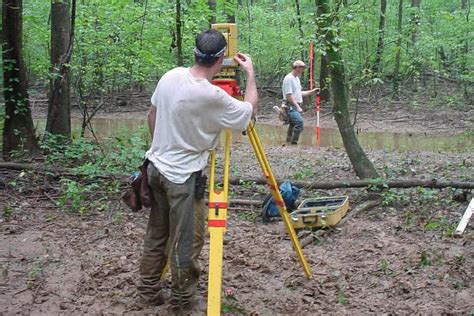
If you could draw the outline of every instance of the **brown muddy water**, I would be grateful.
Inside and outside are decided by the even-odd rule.
[[[454,152],[474,152],[474,135],[468,133],[447,135],[443,134],[412,134],[381,132],[358,133],[359,140],[364,149],[379,150],[388,150],[404,152],[409,151]],[[97,118],[93,120],[93,128],[96,135],[100,137],[108,137],[116,135],[130,134],[146,127],[146,121],[141,119],[107,118]],[[298,146],[344,148],[338,129],[322,128],[320,143],[318,144],[316,138],[316,128],[313,126],[306,126]],[[257,127],[258,134],[263,144],[276,146],[285,144],[287,126],[257,123]],[[81,121],[74,118],[72,122],[74,131],[79,132]],[[246,137],[239,133],[234,133],[233,139],[239,141],[245,141]],[[44,127],[44,119],[36,120],[37,129],[41,131]]]

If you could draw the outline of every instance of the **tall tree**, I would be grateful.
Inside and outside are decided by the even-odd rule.
[[[410,22],[411,28],[411,40],[410,44],[413,58],[412,59],[413,68],[415,69],[413,76],[413,81],[412,90],[416,93],[418,90],[419,74],[420,64],[418,56],[419,54],[417,43],[418,38],[419,34],[419,27],[421,22],[420,15],[420,8],[421,0],[411,0],[411,9],[412,7],[411,14]]]
[[[325,55],[321,54],[320,61],[320,71],[319,82],[321,102],[326,103],[330,101],[330,95],[331,95],[330,91],[329,78],[330,74],[329,67],[329,59],[327,55]]]
[[[393,73],[393,98],[397,100],[399,99],[400,77],[401,50],[402,38],[402,32],[403,4],[403,0],[399,0],[398,7],[398,19],[397,28],[398,36],[396,44],[396,48],[395,65]]]
[[[182,46],[182,28],[181,7],[181,2],[180,0],[176,0],[176,16],[175,20],[176,32],[176,46],[177,62],[178,66],[182,66],[184,63],[183,59]]]
[[[299,34],[300,36],[299,41],[301,52],[301,59],[304,61],[306,53],[305,55],[304,39],[304,35],[302,23],[301,14],[300,2],[299,0],[295,0],[295,5],[297,21],[298,28]]]
[[[386,8],[387,4],[386,0],[381,0],[380,3],[380,12],[378,32],[378,39],[377,46],[374,63],[372,69],[374,75],[378,75],[381,69],[381,61],[383,56],[384,44],[385,24]]]
[[[75,8],[75,0],[73,0],[72,13],[71,10],[71,4],[70,0],[51,0],[51,49],[50,53],[51,65],[51,74],[49,94],[48,113],[46,127],[46,132],[52,134],[61,135],[70,140],[71,135],[70,100],[70,83],[71,79],[69,63],[71,59],[72,53],[74,30]]]
[[[320,72],[319,79],[320,97],[323,104],[330,101],[330,89],[329,80],[330,74],[328,57],[327,54],[320,54]],[[319,17],[322,15],[321,6],[318,6],[316,1],[316,16]],[[316,34],[317,38],[321,38],[320,30],[319,26],[316,30]]]
[[[318,34],[320,34],[319,40],[325,49],[329,59],[331,79],[332,94],[334,101],[334,114],[346,151],[358,177],[363,178],[377,178],[379,176],[372,163],[368,158],[360,145],[351,122],[348,107],[349,98],[344,65],[342,58],[337,32],[334,28],[330,15],[330,9],[329,0],[316,0],[317,10],[317,25],[319,29]]]
[[[33,156],[39,152],[32,119],[29,101],[27,77],[22,55],[22,0],[2,0],[2,50],[5,110],[5,119],[3,133],[3,156],[5,160],[10,159],[10,153],[14,150],[26,150],[25,154]]]
[[[469,30],[467,27],[466,34],[463,40],[465,42],[461,45],[463,46],[462,50],[463,58],[462,56],[461,67],[462,74],[467,77],[469,74],[469,69],[467,66],[467,62],[469,51]],[[465,16],[465,18],[466,24],[470,25],[469,24],[469,19],[471,8],[471,1],[469,0],[462,0],[461,5],[461,9],[466,11]],[[467,100],[469,97],[469,93],[468,88],[470,85],[469,81],[463,79],[462,82],[463,82],[464,90],[464,96]]]
[[[412,0],[411,3],[412,10],[411,15],[411,22],[410,20],[411,26],[411,44],[413,49],[415,49],[416,44],[418,36],[418,32],[420,23],[420,14],[419,10],[420,8],[421,0]]]

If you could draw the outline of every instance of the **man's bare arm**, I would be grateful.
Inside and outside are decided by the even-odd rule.
[[[319,88],[315,88],[311,90],[302,91],[302,96],[305,97],[309,96],[315,93],[318,89]]]
[[[147,116],[149,132],[153,141],[154,129],[155,131],[156,113],[156,107],[152,105],[153,106],[150,106]]]
[[[258,95],[255,76],[251,59],[246,54],[238,53],[234,58],[239,64],[244,71],[246,76],[247,83],[246,84],[245,98],[243,99],[247,102],[251,103],[253,109],[252,113],[252,117],[256,117],[258,106]]]

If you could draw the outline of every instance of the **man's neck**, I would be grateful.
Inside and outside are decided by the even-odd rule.
[[[193,65],[190,69],[190,71],[191,75],[197,78],[200,78],[208,80],[210,82],[211,82],[215,74],[212,68],[203,67],[198,65]]]

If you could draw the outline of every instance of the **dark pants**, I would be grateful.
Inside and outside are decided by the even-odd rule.
[[[170,305],[184,306],[192,303],[198,282],[200,271],[198,258],[204,243],[206,211],[207,211],[204,199],[195,199],[195,186],[200,174],[195,172],[184,184],[176,184],[168,180],[150,163],[148,167],[148,180],[155,203],[151,210],[147,230],[145,237],[143,254],[140,267],[140,284],[138,288],[139,295],[145,299],[155,297],[162,287],[160,280],[164,268],[169,258],[172,280]]]
[[[294,144],[297,144],[298,141],[301,133],[303,130],[304,126],[303,119],[300,113],[295,110],[293,106],[291,106],[287,108],[287,113],[289,121],[289,126],[288,128],[286,142]]]

